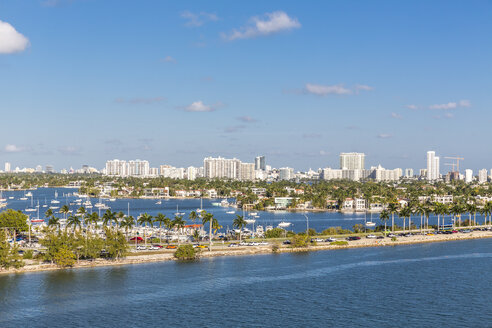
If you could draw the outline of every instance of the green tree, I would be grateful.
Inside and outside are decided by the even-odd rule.
[[[147,245],[147,227],[148,225],[152,226],[153,222],[153,218],[150,214],[146,213],[144,213],[138,218],[137,222],[142,225],[144,226],[144,237],[145,245]]]
[[[242,230],[247,224],[247,223],[243,216],[239,215],[236,215],[236,217],[233,221],[233,227],[239,229],[239,239],[241,243],[242,235]]]
[[[71,251],[67,245],[62,245],[56,252],[54,255],[54,262],[59,266],[64,268],[67,267],[72,267],[75,263],[76,255]]]
[[[217,220],[212,213],[207,213],[209,212],[202,211],[202,224],[205,226],[208,222],[209,226],[209,251],[213,250],[212,249],[212,240],[213,236],[212,233],[212,229],[214,226],[218,226],[218,222]]]

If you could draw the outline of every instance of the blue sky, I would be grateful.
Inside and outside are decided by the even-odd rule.
[[[0,132],[0,162],[10,161],[14,167],[53,164],[55,169],[86,164],[100,168],[107,159],[148,159],[152,165],[199,166],[205,156],[236,157],[251,163],[256,155],[266,155],[268,163],[276,167],[291,166],[298,170],[330,166],[337,167],[339,152],[359,151],[367,154],[366,166],[381,164],[385,167],[424,168],[426,151],[435,150],[441,156],[461,155],[466,158],[462,166],[475,169],[492,167],[492,155],[488,149],[492,119],[490,91],[492,87],[492,1],[202,1],[48,0],[0,0],[0,110],[2,125]]]

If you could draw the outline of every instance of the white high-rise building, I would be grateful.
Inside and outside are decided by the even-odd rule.
[[[363,153],[341,153],[340,156],[340,169],[353,170],[363,170],[365,166],[365,154]]]
[[[478,182],[481,183],[486,183],[488,178],[487,174],[487,172],[488,174],[487,169],[481,169],[483,170],[479,170],[478,178]]]
[[[289,180],[294,178],[294,172],[293,168],[285,167],[279,169],[279,180]]]
[[[254,169],[257,170],[261,170],[265,171],[266,169],[266,165],[265,156],[259,156],[255,158],[255,163]]]
[[[471,183],[473,180],[473,171],[470,169],[466,169],[465,172],[465,183]]]
[[[7,162],[5,162],[4,171],[6,173],[12,172],[11,171],[11,163]]]
[[[240,179],[240,167],[241,161],[235,158],[231,159],[227,159],[219,157],[215,158],[209,157],[204,159],[204,176],[207,178],[215,178]]]
[[[244,181],[247,180],[254,180],[256,176],[255,175],[255,164],[253,163],[241,163],[240,166],[240,174],[239,179]]]
[[[428,151],[427,154],[427,180],[432,181],[438,180],[440,177],[440,164],[439,157],[435,156],[435,151]]]
[[[406,168],[405,171],[405,177],[408,178],[412,178],[414,174],[414,172],[412,168]]]

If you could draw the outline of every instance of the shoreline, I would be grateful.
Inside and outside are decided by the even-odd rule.
[[[407,245],[435,243],[492,238],[492,231],[475,231],[468,234],[459,233],[450,235],[436,235],[430,236],[422,235],[418,235],[406,237],[398,237],[395,242],[388,238],[382,239],[372,239],[362,238],[356,241],[350,241],[348,245],[331,245],[322,243],[321,245],[311,245],[306,248],[294,248],[283,245],[280,245],[277,251],[273,251],[272,246],[275,242],[267,246],[248,246],[232,249],[222,246],[216,245],[212,252],[206,251],[200,252],[199,258],[206,258],[232,256],[243,256],[265,254],[277,254],[303,252],[324,251],[359,248],[381,247]],[[32,264],[27,263],[24,267],[17,269],[0,270],[0,275],[18,274],[60,270],[71,270],[85,268],[91,268],[141,264],[170,261],[176,261],[179,259],[174,258],[174,251],[170,252],[159,252],[154,254],[130,255],[124,258],[112,261],[110,260],[99,259],[92,261],[82,260],[70,268],[62,268],[55,265],[47,263],[35,264],[30,260]]]

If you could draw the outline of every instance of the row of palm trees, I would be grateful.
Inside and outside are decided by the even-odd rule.
[[[102,219],[102,225],[108,227],[115,229],[123,229],[128,239],[128,231],[139,225],[144,227],[144,241],[147,242],[147,228],[157,226],[160,228],[160,242],[162,242],[162,226],[169,230],[182,231],[186,224],[182,216],[175,216],[174,219],[168,218],[165,214],[159,213],[154,216],[147,213],[142,213],[136,220],[132,215],[127,216],[122,212],[113,212],[109,209],[100,217],[98,212],[88,213],[84,207],[80,207],[74,215],[70,215],[69,206],[65,205],[60,208],[59,213],[64,215],[66,222],[65,230],[71,228],[74,234],[78,227],[81,231],[84,226],[93,231],[98,228],[98,224]],[[199,211],[191,211],[188,217],[194,224],[199,219],[202,224],[202,228],[208,224],[209,228],[209,248],[211,251],[213,235],[222,227],[212,213],[203,210]],[[52,209],[48,209],[45,213],[46,218],[48,218],[48,227],[57,227],[59,231],[61,227],[60,218],[56,216]],[[246,226],[246,222],[242,216],[237,215],[237,217],[234,221],[233,225],[241,229]],[[195,229],[193,236],[195,240],[199,240],[201,235],[199,229]]]
[[[384,222],[386,232],[387,228],[387,222],[391,217],[391,223],[392,231],[394,231],[395,226],[394,219],[396,214],[399,218],[403,219],[403,230],[405,230],[406,224],[406,219],[408,219],[408,226],[410,231],[412,216],[416,215],[420,216],[420,230],[425,229],[429,229],[429,218],[432,214],[437,215],[437,226],[438,230],[444,228],[445,215],[453,215],[453,222],[461,225],[461,220],[462,216],[468,214],[468,226],[477,225],[476,216],[477,213],[481,214],[484,218],[484,225],[492,224],[492,202],[488,202],[484,206],[480,207],[473,203],[454,203],[450,204],[436,203],[415,203],[411,202],[407,205],[402,207],[397,203],[390,203],[380,214],[380,220]]]

